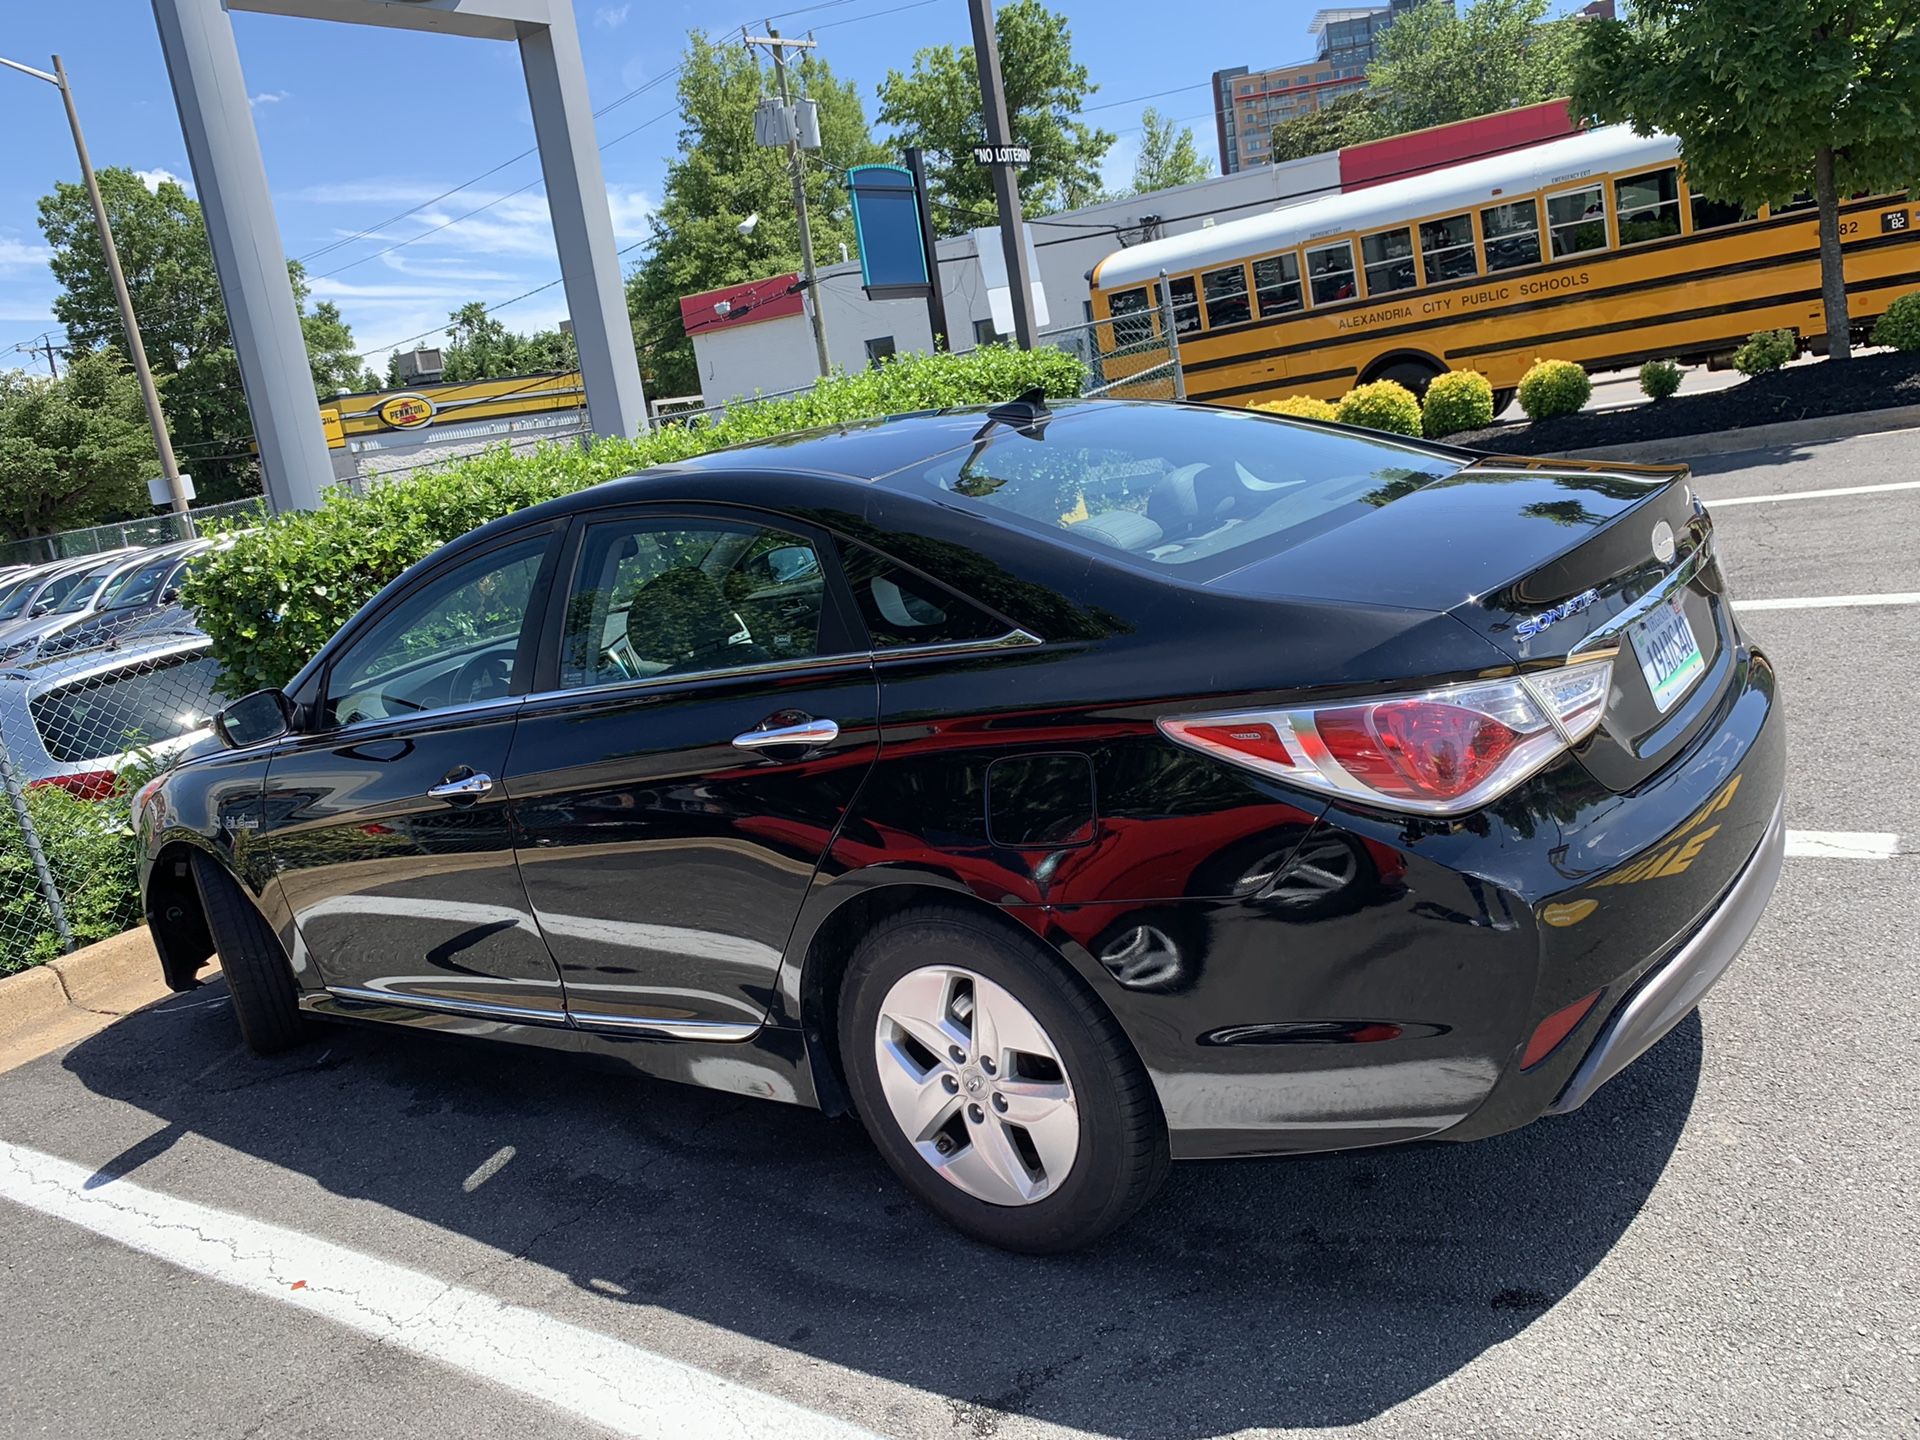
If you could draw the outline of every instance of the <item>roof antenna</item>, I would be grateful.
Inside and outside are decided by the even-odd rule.
[[[1052,417],[1044,388],[1035,385],[1011,400],[990,408],[987,412],[990,422],[1008,425],[1016,429],[1025,430],[1041,427]]]

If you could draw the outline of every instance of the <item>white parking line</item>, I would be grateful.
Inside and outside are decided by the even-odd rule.
[[[1786,834],[1785,851],[1787,857],[1885,860],[1894,857],[1900,838],[1899,834],[1888,832],[1836,832],[1797,830],[1789,829]]]
[[[1920,604],[1920,592],[1896,592],[1892,593],[1760,599],[1736,599],[1733,606],[1740,611],[1776,610],[1806,608],[1831,608],[1861,606],[1887,606]]]
[[[1709,511],[1735,506],[1750,505],[1786,501],[1920,489],[1920,480],[1829,488],[1746,496],[1714,500],[1703,500]]]
[[[831,1437],[835,1440],[874,1440],[867,1432],[697,1368],[463,1287],[285,1228],[160,1194],[120,1179],[87,1190],[89,1170],[27,1148],[0,1141],[0,1196],[159,1259],[306,1312],[539,1400],[622,1435],[637,1437]]]

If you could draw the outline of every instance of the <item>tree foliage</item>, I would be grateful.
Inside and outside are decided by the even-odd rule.
[[[450,313],[446,340],[442,347],[443,380],[450,383],[572,370],[578,367],[578,350],[572,336],[556,328],[524,334],[511,330],[476,300]],[[396,389],[405,383],[399,372],[399,352],[394,352],[388,359],[386,384]]]
[[[1548,0],[1472,0],[1461,12],[1451,3],[1426,3],[1401,14],[1380,38],[1377,56],[1367,73],[1371,103],[1352,112],[1343,144],[1389,136],[1566,96],[1583,21],[1570,19],[1547,21]]]
[[[14,538],[87,524],[100,519],[147,510],[146,480],[160,472],[136,380],[115,351],[77,353],[59,381],[16,370],[0,371],[0,526]]]
[[[679,155],[667,169],[661,205],[651,218],[651,247],[627,281],[629,309],[651,394],[683,394],[700,390],[691,344],[682,327],[678,303],[684,295],[797,269],[800,255],[786,151],[756,144],[752,118],[757,99],[777,93],[771,69],[742,44],[714,41],[698,31],[690,33],[678,84],[683,121]],[[807,154],[806,192],[815,251],[822,263],[837,261],[841,244],[852,247],[855,239],[843,172],[849,167],[889,158],[873,141],[854,85],[839,81],[816,51],[789,62],[789,87],[817,103],[823,147]],[[758,221],[743,235],[740,223],[757,213]]]
[[[1015,0],[996,11],[995,26],[1012,141],[1031,148],[1032,160],[1018,175],[1024,209],[1037,214],[1089,204],[1101,196],[1101,165],[1116,136],[1079,120],[1086,98],[1097,90],[1086,67],[1073,59],[1071,31],[1065,16],[1049,10],[1042,0]],[[943,45],[916,51],[909,74],[890,69],[879,89],[879,120],[895,129],[901,144],[925,150],[930,188],[942,227],[979,227],[996,223],[997,212],[989,169],[973,164],[969,149],[985,135],[980,90],[972,46]]]
[[[200,206],[177,181],[167,180],[150,189],[132,169],[111,166],[96,174],[150,364],[158,381],[171,436],[181,467],[194,475],[198,494],[206,502],[258,491],[257,467],[249,452],[252,429]],[[53,313],[67,331],[76,359],[86,351],[125,349],[120,318],[86,190],[78,183],[61,183],[39,201],[39,225],[53,253],[48,263],[62,291],[54,300]],[[318,398],[361,386],[369,377],[354,352],[351,331],[330,301],[307,310],[308,288],[297,264],[289,264]]]
[[[1584,29],[1571,87],[1575,108],[1608,122],[1627,121],[1639,132],[1666,131],[1679,137],[1691,182],[1715,198],[1751,207],[1811,192],[1818,198],[1826,327],[1843,355],[1848,319],[1838,224],[1839,195],[1901,190],[1920,180],[1920,7],[1911,0],[1771,0],[1761,9],[1745,0],[1638,0],[1624,21],[1595,21]]]
[[[1149,106],[1143,111],[1140,146],[1132,177],[1132,193],[1141,194],[1172,188],[1208,178],[1213,166],[1198,150],[1191,127],[1177,126],[1156,108]]]
[[[1271,159],[1275,163],[1299,159],[1332,151],[1373,134],[1378,124],[1373,112],[1378,102],[1370,92],[1362,91],[1341,96],[1316,109],[1279,123],[1272,132]]]

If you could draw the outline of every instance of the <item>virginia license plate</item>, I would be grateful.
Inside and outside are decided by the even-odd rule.
[[[1671,708],[1704,670],[1704,660],[1679,599],[1673,599],[1662,604],[1631,627],[1632,643],[1656,706],[1663,713]]]

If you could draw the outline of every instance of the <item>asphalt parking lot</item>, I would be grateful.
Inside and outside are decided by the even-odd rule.
[[[0,1194],[53,1196],[31,1207],[0,1201],[0,1435],[109,1437],[822,1434],[1201,1437],[1291,1429],[1389,1436],[1895,1435],[1920,1431],[1919,1053],[1913,1035],[1920,957],[1909,898],[1920,879],[1920,772],[1907,731],[1919,700],[1913,603],[1755,607],[1744,621],[1778,665],[1790,720],[1788,820],[1802,836],[1761,929],[1702,1009],[1579,1113],[1476,1145],[1183,1167],[1137,1221],[1091,1253],[1043,1261],[999,1254],[950,1234],[907,1200],[852,1123],[709,1092],[613,1077],[549,1056],[347,1028],[273,1061],[241,1052],[220,986],[174,998],[0,1078]],[[1920,489],[1729,504],[1715,513],[1725,567],[1742,601],[1859,598],[1920,591]],[[1920,431],[1703,460],[1695,487],[1709,502],[1912,482]]]

